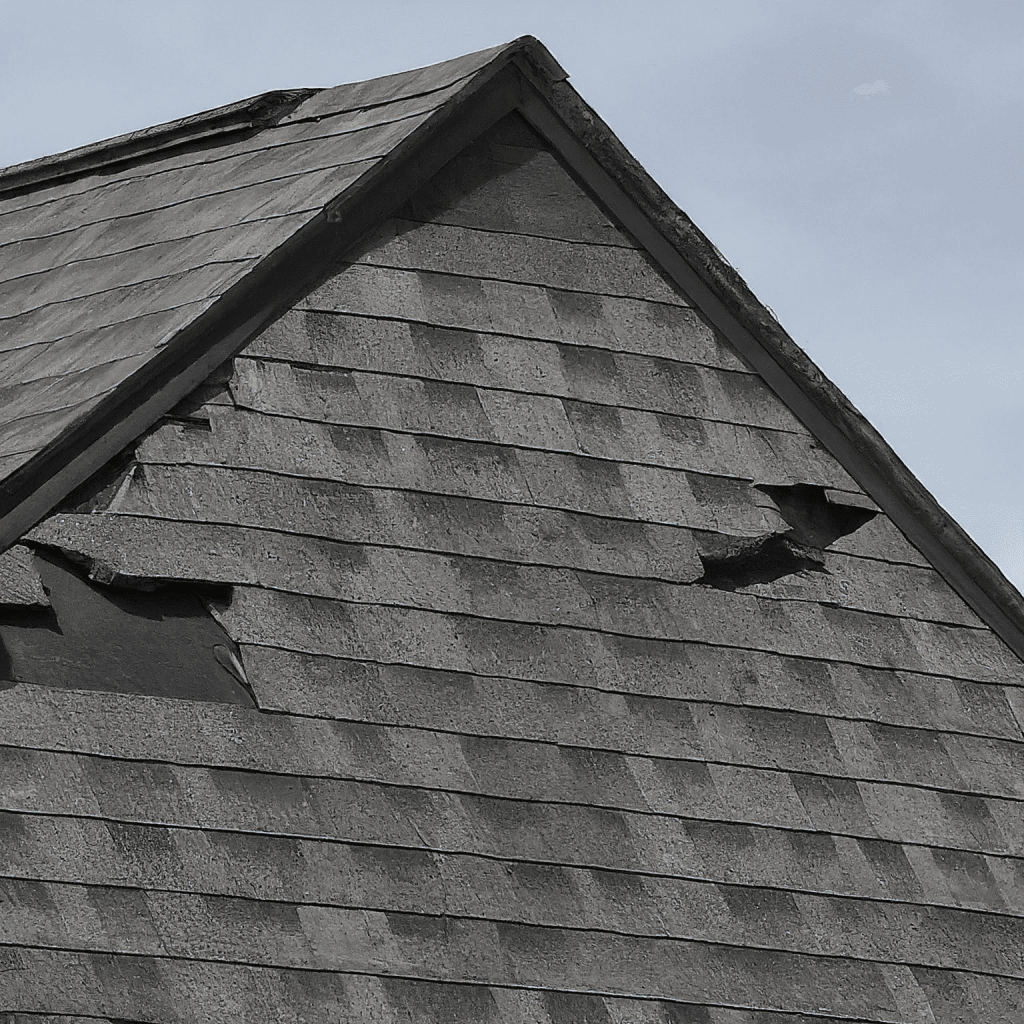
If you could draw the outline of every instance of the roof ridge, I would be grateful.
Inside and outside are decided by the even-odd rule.
[[[98,142],[0,169],[0,195],[73,177],[129,160],[147,156],[177,146],[247,129],[261,129],[274,124],[304,102],[323,90],[315,89],[275,90],[185,117],[117,136]]]
[[[510,61],[524,56],[544,81],[553,82],[567,79],[568,75],[538,39],[525,34],[509,42],[422,67],[357,82],[345,83],[320,91],[315,98],[303,103],[280,120],[282,125],[316,120],[356,110],[369,110],[392,103],[398,98],[409,98],[441,91],[467,81],[489,66],[494,73]]]
[[[13,193],[72,178],[127,161],[146,157],[171,148],[245,130],[261,130],[287,119],[317,94],[330,97],[346,91],[356,92],[354,103],[323,111],[314,111],[298,116],[296,120],[314,120],[349,109],[370,109],[392,102],[393,96],[377,100],[357,94],[359,87],[397,82],[445,66],[464,67],[464,71],[446,85],[471,77],[489,63],[507,61],[522,52],[548,82],[563,80],[569,76],[542,44],[533,36],[523,35],[507,43],[413,70],[333,87],[270,91],[226,105],[59,153],[0,168],[0,197]],[[423,89],[422,94],[441,90],[442,85]]]

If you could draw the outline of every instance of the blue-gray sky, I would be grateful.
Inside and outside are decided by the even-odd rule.
[[[528,34],[539,36],[568,70],[573,83],[674,199],[693,217],[804,348],[875,424],[914,471],[1020,587],[1024,582],[1024,486],[1019,469],[1024,420],[1022,320],[1024,273],[1024,0],[613,0],[519,2],[254,0],[0,0],[0,166],[29,159],[277,88],[327,86],[413,68]]]

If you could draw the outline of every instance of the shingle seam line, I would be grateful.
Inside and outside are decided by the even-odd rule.
[[[2,871],[0,879],[14,882],[25,881],[56,887],[114,890],[182,896],[195,896],[287,907],[314,907],[320,909],[390,914],[434,920],[445,920],[515,926],[550,932],[566,932],[576,935],[593,935],[645,940],[668,944],[673,943],[782,954],[787,956],[823,960],[952,971],[965,974],[1024,981],[1024,966],[1020,974],[1010,974],[990,969],[966,968],[925,961],[905,960],[891,960],[854,953],[832,953],[752,942],[748,943],[667,933],[624,931],[591,925],[563,924],[443,911],[433,912],[411,908],[369,906],[359,903],[336,903],[313,900],[288,900],[280,898],[251,896],[241,893],[224,893],[175,889],[158,886],[134,885],[112,882],[98,882],[13,875]],[[186,959],[198,959],[185,954]]]
[[[235,764],[225,760],[215,763],[174,759],[167,757],[126,757],[116,754],[65,747],[54,747],[30,743],[15,744],[2,741],[0,749],[28,750],[40,753],[80,756],[105,760],[206,770],[233,771],[251,775],[409,789],[475,798],[510,800],[523,804],[596,810],[674,821],[709,821],[770,828],[778,828],[805,833],[848,836],[856,838],[885,838],[845,832],[835,832],[736,819],[703,818],[666,810],[545,797],[512,797],[483,790],[397,781],[350,774],[329,775],[313,772]],[[815,773],[809,771],[763,768],[702,758],[673,759],[650,756],[639,760],[656,760],[708,764],[723,768],[736,768],[787,777],[797,776],[919,792],[955,796],[967,796],[998,804],[1017,805],[1024,803],[1024,798],[1012,797],[925,785]],[[517,740],[525,744],[566,749],[567,745],[531,740]],[[403,726],[411,732],[444,732]],[[924,848],[936,848],[924,843],[903,843]],[[577,747],[583,751],[594,748]]]
[[[141,465],[175,469],[197,468],[208,469],[223,469],[235,472],[258,473],[281,478],[342,485],[347,487],[388,490],[394,492],[455,499],[459,501],[481,501],[518,508],[535,509],[611,520],[619,522],[673,529],[715,531],[692,525],[626,516],[575,508],[567,505],[547,505],[534,502],[518,502],[514,500],[482,497],[454,492],[430,491],[417,488],[384,487],[346,480],[342,478],[295,472],[238,463],[203,461],[185,459],[177,460],[137,455],[137,460]],[[886,564],[928,568],[912,562],[887,561]],[[699,476],[713,476],[727,480],[735,479],[714,474],[694,473]],[[753,533],[747,535],[727,535],[752,538],[761,535]]]
[[[723,1008],[792,1014],[823,1022],[843,1021],[847,1024],[906,1024],[896,1018],[885,1017],[857,1018],[831,1013],[827,1016],[811,1012],[789,1010],[751,1004],[697,1003],[665,995],[639,995],[628,992],[590,989],[557,989],[498,981],[466,981],[427,975],[401,974],[391,971],[380,973],[369,970],[357,970],[328,967],[315,967],[262,963],[240,960],[204,958],[181,955],[113,951],[86,947],[31,945],[0,940],[0,948],[8,948],[52,952],[58,952],[97,957],[123,957],[127,959],[165,961],[194,964],[209,964],[269,971],[287,971],[302,974],[367,977],[479,988],[483,986],[514,991],[553,992],[600,996],[604,998],[625,999],[640,1002],[665,1002],[687,1006],[699,1005]],[[967,973],[953,970],[954,974]]]

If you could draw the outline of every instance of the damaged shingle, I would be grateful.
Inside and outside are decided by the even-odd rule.
[[[704,575],[694,582],[729,591],[756,584],[772,582],[786,576],[805,571],[827,572],[818,550],[803,546],[784,534],[772,534],[754,538],[730,537],[712,535],[714,539],[701,544],[700,558],[704,566]]]
[[[823,486],[799,484],[785,486],[761,484],[754,486],[772,500],[791,529],[786,535],[801,545],[822,549],[827,547],[841,537],[851,534],[875,517],[877,511],[857,504],[843,504],[833,499]]]
[[[236,647],[204,605],[204,597],[211,596],[196,585],[167,584],[150,591],[120,590],[86,579],[78,566],[54,551],[29,553],[30,563],[51,607],[28,610],[0,607],[0,680],[69,688],[139,694],[255,706]]]
[[[105,511],[116,507],[120,498],[130,485],[135,476],[141,469],[136,462],[136,447],[134,443],[112,459],[101,469],[68,495],[58,506],[58,511],[81,513],[91,513]]]
[[[203,426],[210,430],[210,406],[234,406],[234,399],[231,390],[231,382],[234,371],[234,360],[229,360],[212,373],[201,386],[187,396],[169,411],[165,418]]]
[[[16,544],[0,555],[0,607],[43,608],[49,607],[50,603],[34,565],[32,552],[23,545]]]
[[[695,583],[731,591],[753,585],[773,582],[786,576],[808,571],[827,574],[822,551],[836,540],[857,530],[878,513],[861,505],[843,504],[832,499],[824,487],[804,484],[790,485],[755,485],[772,500],[790,529],[784,532],[774,532],[751,538],[702,533],[698,541],[699,555],[705,574]]]

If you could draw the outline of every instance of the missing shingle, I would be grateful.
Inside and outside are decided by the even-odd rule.
[[[136,468],[136,444],[133,442],[69,494],[56,508],[55,512],[86,513],[106,511],[126,486],[126,482],[133,476]]]
[[[231,359],[217,367],[202,384],[183,399],[168,412],[164,419],[197,429],[211,430],[211,406],[235,406],[231,387],[234,371],[234,360]]]
[[[802,545],[823,549],[842,537],[854,532],[877,515],[875,510],[854,504],[843,504],[831,499],[825,487],[807,484],[781,485],[758,484],[754,487],[769,497],[791,528],[785,535]]]
[[[827,572],[819,551],[801,545],[784,534],[773,534],[754,538],[719,537],[712,541],[702,540],[699,556],[704,568],[704,575],[694,582],[718,589],[732,591],[751,585],[773,582],[783,577],[806,571]]]
[[[841,537],[852,533],[876,516],[876,510],[859,505],[845,504],[833,499],[825,487],[805,484],[790,485],[755,485],[756,489],[768,496],[789,528],[755,537],[735,537],[709,533],[698,533],[698,553],[705,572],[695,583],[731,591],[754,585],[774,582],[785,577],[808,572],[828,574],[824,559],[824,549]]]
[[[184,415],[183,416],[175,415],[172,413],[165,416],[161,419],[160,423],[165,424],[176,424],[188,431],[200,431],[208,433],[212,431],[212,425],[208,414]]]
[[[51,609],[0,609],[0,675],[8,681],[84,690],[96,690],[252,706],[256,704],[236,645],[206,608],[205,601],[223,603],[229,600],[229,587],[155,580],[151,591],[117,589],[86,578],[82,568],[53,550],[35,552],[35,564],[51,604]]]

